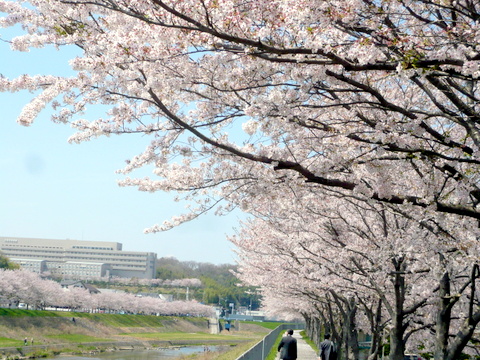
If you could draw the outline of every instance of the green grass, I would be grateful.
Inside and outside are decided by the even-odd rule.
[[[226,340],[230,341],[230,339],[232,343],[237,343],[246,339],[251,339],[256,337],[251,336],[247,337],[241,337],[234,335],[222,335],[203,333],[195,333],[173,332],[164,332],[160,333],[126,333],[120,334],[126,336],[138,338],[151,340],[166,341],[194,341],[196,342],[207,341],[211,343],[216,341],[223,342]]]
[[[58,316],[67,317],[74,317],[78,320],[84,318],[94,321],[98,322],[105,325],[115,327],[163,327],[162,320],[165,320],[165,317],[159,317],[151,315],[129,315],[119,314],[91,313],[62,312],[60,311]]]
[[[76,319],[80,319],[84,318],[104,324],[108,326],[117,327],[164,327],[163,322],[175,321],[181,317],[169,316],[141,315],[123,314],[92,313],[61,312],[59,312],[58,316],[69,317],[75,317]],[[187,317],[188,321],[192,323],[201,323],[206,321],[205,318]]]
[[[233,331],[229,333],[211,334],[201,332],[189,333],[175,331],[165,332],[179,319],[183,319],[194,324],[197,323],[201,325],[206,324],[207,319],[191,317],[187,318],[167,316],[135,315],[95,313],[85,313],[54,311],[42,311],[18,309],[0,309],[0,317],[11,317],[13,322],[16,317],[59,317],[69,321],[74,317],[77,326],[82,325],[82,321],[92,321],[121,331],[122,328],[129,328],[129,332],[125,331],[120,335],[132,338],[142,339],[146,341],[167,341],[173,343],[178,343],[224,345],[232,345],[228,350],[217,353],[200,354],[198,360],[234,360],[258,342],[264,335],[264,331],[251,332]],[[108,342],[116,340],[99,338],[81,334],[64,333],[59,335],[48,335],[48,327],[44,327],[42,336],[35,336],[51,339],[55,343],[72,346],[72,350],[61,347],[62,351],[76,353],[89,343]],[[0,337],[0,347],[10,347],[23,348],[23,334],[18,340]],[[279,326],[279,322],[246,322],[268,329],[273,329]],[[141,328],[151,328],[153,332],[143,333]],[[202,359],[203,354],[209,358]],[[56,350],[48,350],[53,354]],[[41,357],[45,354],[37,354]],[[138,331],[133,330],[138,327]]]
[[[10,309],[0,308],[0,316],[21,317],[62,317],[70,318],[74,317],[78,319],[86,318],[108,326],[117,327],[164,327],[163,321],[174,321],[176,317],[168,316],[140,315],[115,314],[97,313],[85,313],[75,312],[53,311],[30,310],[18,309]],[[278,322],[266,322],[242,321],[242,323],[253,324],[269,329],[273,329],[280,325]],[[204,322],[205,319],[191,317],[187,319],[191,322]]]
[[[14,309],[0,308],[0,316],[22,317],[53,317],[58,316],[58,312],[48,311],[36,310],[32,310]]]
[[[247,351],[257,343],[260,339],[254,341],[246,343],[240,344],[236,346],[230,350],[223,352],[213,359],[218,360],[234,360],[241,356],[241,355]]]
[[[272,360],[276,358],[278,352],[277,349],[279,343],[284,335],[284,332],[281,331],[277,337],[277,338],[274,343],[274,346],[271,348],[269,353],[265,359],[268,360]]]
[[[18,347],[23,345],[23,340],[19,340],[2,337],[0,337],[0,347]]]
[[[101,338],[80,334],[62,334],[58,335],[51,335],[45,336],[52,339],[54,339],[59,340],[63,342],[82,343],[95,342],[100,342],[111,341],[111,339]]]
[[[177,317],[168,316],[140,315],[115,314],[97,313],[86,313],[76,312],[54,311],[31,310],[15,309],[10,309],[0,308],[0,316],[19,317],[59,317],[80,319],[85,318],[108,326],[117,327],[164,327],[163,321],[174,321]],[[198,322],[205,322],[205,319],[199,318],[189,317],[188,320],[193,323]]]
[[[311,348],[317,353],[319,352],[319,350],[316,344],[307,336],[305,331],[301,331],[300,334],[302,337]]]
[[[246,321],[241,321],[241,323],[252,324],[264,327],[268,329],[274,329],[281,325],[283,323],[275,322],[264,322]]]

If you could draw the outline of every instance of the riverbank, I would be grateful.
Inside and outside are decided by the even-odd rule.
[[[197,345],[222,345],[235,346],[256,341],[263,337],[270,330],[258,324],[239,323],[230,331],[218,334],[211,334],[209,328],[210,320],[205,318],[183,317],[170,317],[138,315],[68,313],[48,311],[37,311],[0,309],[0,354],[3,359],[14,359],[37,358],[66,353],[77,354],[138,349],[153,349],[163,347]]]

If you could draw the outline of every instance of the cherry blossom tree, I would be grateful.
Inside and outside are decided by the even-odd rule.
[[[311,301],[310,307],[320,309],[316,315],[323,318],[323,323],[332,323],[329,329],[345,347],[346,354],[351,350],[353,358],[357,357],[355,328],[374,335],[372,358],[378,355],[383,329],[389,329],[392,359],[402,359],[406,347],[415,350],[421,345],[433,352],[440,345],[446,351],[441,355],[436,355],[436,359],[455,359],[463,351],[478,324],[476,317],[478,313],[477,295],[467,293],[475,290],[475,277],[468,275],[477,260],[478,245],[473,234],[468,232],[469,222],[461,229],[459,223],[453,222],[450,229],[440,227],[434,222],[417,222],[412,213],[406,214],[398,207],[379,207],[375,204],[359,203],[323,197],[314,201],[298,191],[290,202],[285,201],[287,192],[279,190],[283,195],[283,207],[258,199],[257,220],[247,224],[240,237],[231,239],[240,250],[240,278],[250,284],[260,286],[271,296],[301,298],[300,307],[286,303],[298,312],[306,311],[305,300]],[[458,298],[440,291],[445,276],[449,276],[449,284],[457,289]],[[449,327],[451,320],[453,326],[446,331],[446,338],[431,336],[434,332],[441,334],[440,328]],[[336,308],[338,316],[330,322],[332,307]],[[451,306],[456,306],[455,316],[449,311]],[[437,305],[442,301],[449,305],[443,308]],[[436,313],[443,313],[443,319],[435,318]],[[472,311],[467,315],[467,303]],[[458,300],[467,302],[461,305]]]
[[[62,289],[61,293],[56,296],[56,300],[55,305],[61,306],[72,310],[73,311],[79,311],[92,308],[92,296],[88,290],[83,288],[77,287],[72,287],[70,288]]]
[[[146,286],[164,286],[187,287],[201,287],[202,283],[200,279],[193,278],[179,279],[168,280],[156,279],[138,279],[115,277],[108,279],[99,279],[97,280],[102,281],[112,282],[116,284],[127,285],[138,284]]]
[[[159,298],[147,297],[139,297],[135,295],[122,292],[102,292],[98,294],[90,294],[88,290],[80,288],[62,289],[59,283],[52,280],[42,279],[38,274],[25,270],[10,270],[0,269],[0,296],[14,305],[24,301],[30,308],[41,309],[48,307],[63,307],[75,311],[88,311],[95,312],[99,311],[154,315],[160,314],[169,316],[174,315],[186,315],[211,317],[214,313],[214,309],[210,306],[191,301],[184,301],[168,302]]]
[[[5,299],[9,304],[10,305],[14,303],[18,303],[20,301],[16,298],[15,294],[14,287],[15,280],[10,276],[13,273],[4,269],[0,269],[0,293],[3,299]]]
[[[69,122],[79,131],[69,141],[79,142],[114,133],[145,133],[151,140],[144,153],[134,156],[123,170],[125,175],[144,165],[154,165],[156,179],[125,179],[122,185],[131,185],[145,191],[177,191],[189,193],[188,199],[198,203],[190,212],[151,229],[157,231],[188,220],[215,206],[219,212],[229,210],[232,205],[242,206],[251,182],[261,176],[273,181],[284,181],[285,176],[299,177],[314,188],[332,188],[345,193],[387,203],[408,204],[434,212],[458,214],[478,219],[478,133],[476,122],[479,117],[477,85],[480,57],[478,46],[480,4],[471,0],[448,2],[433,0],[390,1],[346,0],[289,1],[285,0],[245,2],[217,0],[186,1],[170,0],[109,0],[3,1],[0,8],[5,15],[0,21],[2,27],[23,24],[26,34],[10,40],[13,50],[26,51],[31,47],[76,45],[82,53],[70,62],[77,75],[69,78],[43,75],[0,80],[1,91],[41,91],[19,116],[19,122],[27,126],[49,102],[53,105],[55,122]],[[103,104],[110,108],[106,117],[90,120],[80,117],[91,104]],[[227,199],[226,206],[219,207],[221,199]]]
[[[144,152],[133,156],[121,172],[125,175],[121,185],[138,187],[142,191],[175,191],[193,204],[187,212],[146,231],[166,230],[213,208],[219,215],[236,207],[256,215],[258,204],[271,204],[275,208],[275,227],[286,221],[290,227],[278,227],[296,241],[283,240],[279,229],[271,239],[255,233],[256,252],[280,251],[275,269],[289,268],[297,282],[306,278],[306,292],[290,283],[274,290],[314,298],[332,289],[320,280],[333,278],[348,300],[353,290],[360,287],[363,294],[374,294],[390,317],[394,360],[402,356],[404,340],[422,332],[419,313],[432,297],[429,280],[442,285],[438,291],[447,296],[460,289],[460,299],[438,305],[453,322],[437,329],[449,334],[459,329],[458,346],[444,335],[442,342],[450,344],[435,352],[437,359],[463,348],[477,323],[474,291],[467,295],[477,276],[469,275],[463,285],[459,280],[476,265],[480,191],[478,187],[480,31],[480,3],[472,0],[315,0],[311,1],[153,0],[33,0],[29,2],[0,1],[0,26],[22,25],[26,34],[10,40],[13,50],[26,51],[31,47],[77,46],[81,53],[70,62],[75,75],[67,78],[45,74],[0,80],[0,91],[29,90],[37,94],[25,107],[17,121],[28,126],[45,106],[52,104],[54,122],[69,123],[78,131],[69,140],[80,143],[102,135],[143,133],[149,141]],[[391,211],[386,222],[377,214],[373,222],[349,209],[348,217],[338,212],[329,220],[331,210],[363,202],[369,206],[381,204]],[[452,306],[467,306],[468,329],[449,316]],[[105,116],[94,119],[83,117],[93,103],[109,108]],[[144,165],[153,167],[153,177],[138,179],[129,176]],[[294,194],[304,210],[291,213],[292,201],[285,201],[286,194]],[[424,272],[422,259],[440,258],[439,265]],[[260,258],[250,251],[247,263],[260,268]],[[258,275],[268,284],[279,277],[267,272]],[[319,225],[305,217],[314,218],[312,208],[323,216]],[[333,205],[324,209],[316,204],[319,197]],[[375,307],[373,302],[362,296],[367,309]],[[337,255],[338,260],[319,267]]]
[[[59,284],[50,280],[44,280],[37,274],[27,270],[22,269],[16,270],[3,270],[2,268],[0,280],[0,296],[4,297],[12,304],[18,305],[18,303],[22,302],[26,303],[28,307],[35,309],[41,309],[45,306],[50,305],[57,294],[62,292]]]

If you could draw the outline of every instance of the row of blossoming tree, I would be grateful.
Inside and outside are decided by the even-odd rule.
[[[254,220],[246,222],[239,234],[231,239],[239,249],[240,264],[238,276],[248,284],[261,287],[264,296],[263,303],[272,313],[300,314],[306,319],[313,337],[319,340],[321,331],[332,333],[343,353],[344,358],[358,359],[360,355],[360,340],[366,340],[359,333],[371,335],[370,359],[378,358],[383,352],[389,336],[390,353],[429,353],[440,359],[458,359],[461,353],[477,354],[476,333],[480,319],[479,292],[477,287],[480,275],[477,263],[480,249],[476,237],[466,233],[460,223],[453,222],[450,228],[441,227],[434,221],[419,222],[410,208],[409,214],[399,207],[334,197],[295,193],[288,197],[286,189],[283,193],[283,208],[262,201],[258,206],[258,213]]]
[[[122,285],[133,286],[138,285],[148,287],[158,287],[162,286],[169,287],[188,287],[197,288],[202,286],[201,280],[196,278],[170,279],[150,279],[130,278],[116,277],[118,276],[108,277],[97,277],[77,275],[70,277],[79,280],[83,280],[96,282],[109,284]],[[44,272],[41,276],[50,277],[53,275],[49,272]],[[62,277],[65,279],[69,279],[69,276],[65,275]]]
[[[17,304],[21,302],[28,304],[29,308],[38,309],[53,308],[68,309],[72,311],[107,312],[155,315],[183,315],[212,317],[216,313],[212,307],[193,301],[168,301],[150,296],[139,297],[134,294],[121,292],[110,292],[90,293],[87,289],[75,287],[65,289],[56,281],[43,279],[37,274],[27,270],[8,270],[0,269],[0,297],[5,304]]]
[[[478,79],[480,75],[480,3],[475,0],[263,0],[31,0],[27,4],[2,0],[0,26],[22,25],[26,34],[10,39],[13,50],[26,51],[31,47],[76,46],[79,54],[71,60],[72,77],[41,75],[0,80],[0,91],[29,90],[36,94],[17,119],[26,126],[50,103],[54,122],[69,123],[76,131],[69,141],[80,142],[113,134],[145,134],[146,150],[132,157],[121,171],[123,186],[134,186],[143,191],[177,191],[180,199],[192,202],[186,213],[145,230],[151,232],[166,230],[210,210],[222,215],[237,207],[253,216],[232,241],[238,246],[241,265],[239,276],[249,284],[262,286],[265,304],[271,309],[301,312],[307,320],[309,333],[315,336],[315,329],[327,325],[341,345],[343,358],[358,358],[358,331],[362,329],[373,336],[370,359],[378,358],[383,337],[390,336],[390,360],[402,360],[406,349],[421,346],[438,360],[456,360],[462,352],[473,351],[480,314],[477,289],[478,275],[480,117]],[[95,103],[109,109],[104,117],[89,119],[89,107]],[[141,167],[153,168],[153,177],[135,178],[135,171]]]

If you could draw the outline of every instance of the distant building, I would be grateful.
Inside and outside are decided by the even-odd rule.
[[[168,302],[172,302],[174,299],[173,295],[171,294],[159,294],[159,298]]]
[[[101,292],[94,286],[90,284],[85,283],[81,281],[75,280],[65,280],[60,282],[61,287],[65,289],[79,288],[82,289],[88,290],[90,294],[97,294]]]
[[[122,251],[122,244],[115,242],[107,242],[72,240],[61,240],[32,238],[0,237],[0,251],[13,262],[18,264],[22,267],[38,273],[44,273],[48,272],[52,275],[67,278],[112,277],[149,279],[155,278],[156,272],[156,261],[157,257],[155,253],[149,252]]]
[[[168,294],[150,293],[140,292],[136,294],[136,296],[141,297],[148,297],[157,298],[168,302],[172,302],[174,299],[173,295],[172,294]]]

